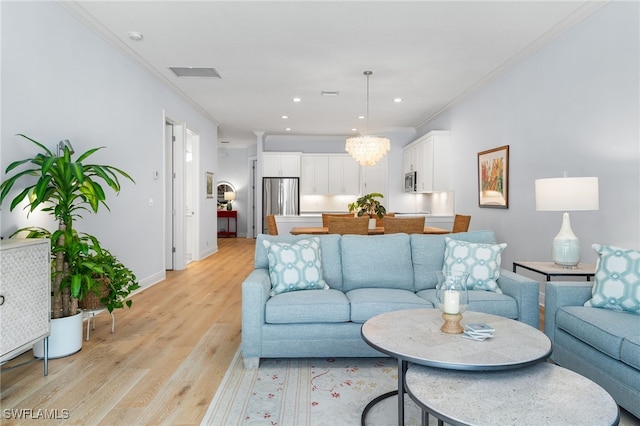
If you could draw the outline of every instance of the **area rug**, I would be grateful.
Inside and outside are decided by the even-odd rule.
[[[259,369],[248,370],[243,367],[242,356],[237,352],[201,424],[215,426],[226,425],[339,426],[360,425],[362,411],[367,404],[377,396],[397,388],[397,361],[390,358],[354,358],[262,359]],[[366,425],[384,425],[397,424],[397,399],[393,396],[373,407],[367,417]],[[420,409],[406,396],[405,405],[405,425],[420,425]],[[437,423],[431,418],[431,424]]]

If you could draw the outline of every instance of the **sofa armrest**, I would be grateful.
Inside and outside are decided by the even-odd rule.
[[[554,342],[556,321],[556,313],[559,308],[565,306],[583,306],[585,302],[591,298],[593,282],[561,282],[555,281],[546,283],[545,294],[545,300],[544,331],[553,343]]]
[[[262,332],[262,327],[265,322],[265,309],[266,303],[270,296],[271,284],[269,274],[267,269],[256,269],[242,282],[242,353],[244,358],[253,358],[260,357],[261,352]]]
[[[539,283],[536,281],[505,269],[501,269],[500,276],[497,281],[499,286],[503,293],[514,298],[516,300],[518,308],[518,320],[539,330],[540,324],[539,291]]]

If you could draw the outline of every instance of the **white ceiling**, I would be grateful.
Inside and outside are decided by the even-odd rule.
[[[219,141],[229,141],[229,148],[255,143],[255,131],[265,131],[267,135],[349,135],[354,127],[365,133],[367,122],[356,117],[366,114],[366,81],[362,71],[371,70],[369,132],[374,133],[396,128],[415,128],[528,56],[602,5],[601,1],[352,1],[348,2],[312,1],[80,1],[60,3],[102,36],[196,105],[219,124]],[[167,67],[214,67],[222,79],[178,79]],[[127,38],[130,31],[138,31],[145,38],[137,42]],[[337,97],[321,97],[323,91],[340,91]],[[303,99],[299,104],[291,101],[297,96]],[[392,102],[395,97],[403,98],[401,103]]]

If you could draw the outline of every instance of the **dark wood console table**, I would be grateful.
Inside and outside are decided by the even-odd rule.
[[[222,238],[229,237],[237,237],[237,210],[217,210],[217,218],[227,218],[227,226],[225,231],[219,231],[217,236]],[[233,219],[234,223],[234,229],[235,230],[231,231],[230,224],[230,219]]]

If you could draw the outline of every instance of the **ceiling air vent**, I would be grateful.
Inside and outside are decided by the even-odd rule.
[[[185,67],[170,67],[170,68],[176,76],[181,78],[185,77],[196,78],[213,78],[220,79],[221,77],[215,68],[207,68]]]

